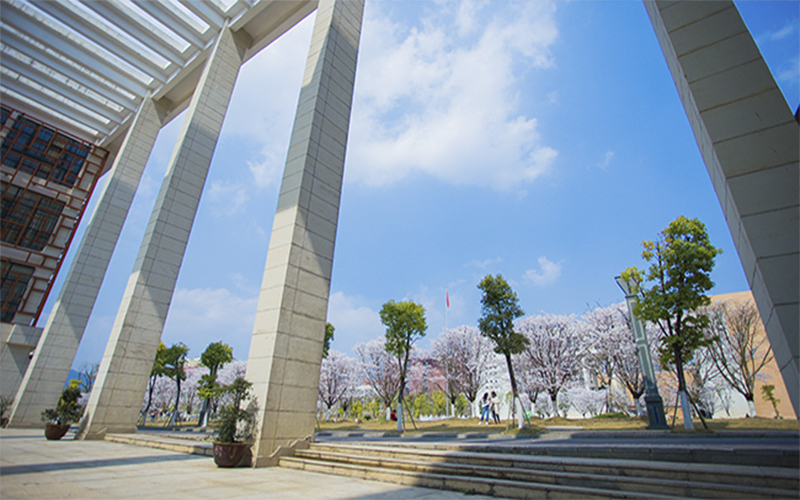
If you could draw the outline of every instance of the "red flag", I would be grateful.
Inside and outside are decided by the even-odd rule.
[[[449,295],[449,291],[446,290],[446,303],[448,309],[450,306]]]

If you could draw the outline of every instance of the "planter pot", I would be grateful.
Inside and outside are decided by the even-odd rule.
[[[46,439],[51,440],[59,440],[66,434],[70,427],[70,424],[65,424],[47,423],[45,429],[45,435]]]
[[[249,448],[249,443],[229,443],[213,442],[213,453],[215,464],[219,467],[235,467],[242,459],[245,453]]]

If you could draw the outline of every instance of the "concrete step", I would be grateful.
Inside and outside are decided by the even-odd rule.
[[[385,470],[390,478],[395,473],[443,476],[460,478],[467,477],[480,483],[485,482],[507,481],[537,485],[538,490],[554,486],[623,493],[627,495],[652,495],[679,498],[797,498],[800,490],[800,473],[795,469],[787,469],[718,464],[685,464],[653,461],[593,459],[485,452],[450,451],[404,446],[376,446],[363,443],[357,444],[314,443],[309,450],[298,450],[295,457],[281,462],[282,467],[326,469],[330,472],[357,476],[361,473],[378,474],[377,470]],[[476,492],[482,492],[481,488],[474,487]],[[522,496],[510,495],[515,498],[526,498]]]
[[[800,440],[791,437],[790,445],[780,449],[761,449],[756,446],[734,446],[726,447],[714,446],[704,447],[675,445],[665,438],[662,443],[637,444],[620,442],[614,443],[590,444],[584,443],[571,445],[562,443],[546,446],[474,444],[441,443],[419,443],[415,446],[447,451],[482,452],[529,455],[610,459],[622,457],[634,460],[688,463],[700,463],[774,467],[783,468],[800,469]],[[406,446],[405,443],[386,443],[386,446]]]
[[[500,498],[587,500],[615,499],[674,500],[679,497],[620,491],[612,491],[600,489],[536,483],[501,479],[492,479],[446,474],[412,472],[382,467],[360,466],[342,463],[319,461],[289,457],[282,457],[279,466],[293,469],[346,476],[426,488],[460,491],[467,494],[477,494],[495,496]]]
[[[134,434],[106,434],[105,440],[121,443],[154,448],[189,454],[193,454],[213,457],[213,446],[211,442],[207,442],[195,440],[142,433]]]
[[[700,481],[683,477],[679,479],[663,479],[643,476],[631,477],[624,474],[637,466],[619,461],[613,464],[598,463],[578,464],[584,469],[590,469],[595,472],[569,472],[564,470],[564,464],[549,460],[543,462],[518,460],[512,462],[501,457],[496,459],[491,457],[445,456],[436,458],[411,454],[401,458],[396,454],[392,457],[373,455],[369,453],[350,454],[312,449],[297,452],[294,458],[343,463],[358,466],[381,467],[414,472],[467,476],[491,479],[501,479],[567,486],[574,486],[633,492],[669,495],[677,497],[722,498],[740,498],[744,500],[755,498],[796,498],[796,493],[787,489],[781,489],[764,485],[757,487],[745,484],[726,484],[715,481]],[[575,466],[576,459],[567,459],[572,464],[565,464]],[[657,470],[651,466],[650,471]]]

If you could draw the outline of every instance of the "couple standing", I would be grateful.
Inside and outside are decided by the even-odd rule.
[[[495,424],[499,424],[500,421],[498,413],[499,407],[499,399],[495,391],[491,391],[491,399],[488,393],[484,393],[481,402],[481,415],[479,425],[481,425],[484,421],[488,426],[490,423],[490,411],[491,413],[491,417]]]

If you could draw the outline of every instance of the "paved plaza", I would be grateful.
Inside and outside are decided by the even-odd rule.
[[[69,498],[92,499],[162,498],[179,499],[259,498],[292,499],[380,499],[384,500],[439,499],[462,499],[487,500],[492,497],[421,488],[278,468],[251,468],[221,469],[216,467],[213,458],[103,441],[75,441],[71,432],[61,441],[46,441],[40,429],[0,429],[0,496],[3,500],[20,499],[62,499]]]

